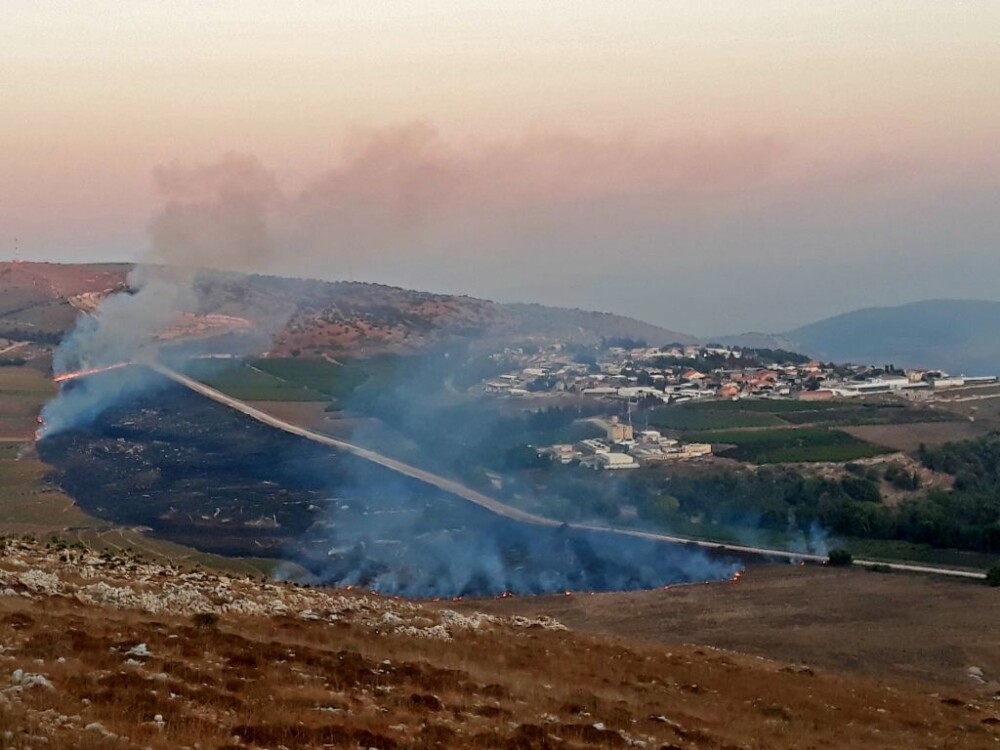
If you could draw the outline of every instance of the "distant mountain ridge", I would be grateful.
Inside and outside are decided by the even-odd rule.
[[[900,367],[937,367],[956,374],[989,375],[1000,373],[1000,302],[987,300],[937,299],[892,306],[865,308],[831,317],[779,334],[745,334],[721,337],[723,343],[744,346],[761,346],[769,342],[772,347],[790,348],[824,360],[879,364],[890,363]]]

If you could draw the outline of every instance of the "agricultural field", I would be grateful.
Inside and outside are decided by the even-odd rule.
[[[348,396],[369,377],[362,368],[350,362],[338,364],[322,359],[288,358],[253,359],[248,363],[253,367],[288,383],[336,399],[341,399]]]
[[[775,400],[744,400],[734,401],[715,401],[692,403],[657,409],[652,412],[649,422],[651,426],[682,431],[695,431],[771,427],[817,425],[883,425],[948,422],[963,418],[948,411],[909,404],[895,400],[810,402]]]
[[[37,426],[36,417],[45,401],[54,394],[55,388],[51,381],[42,373],[29,367],[0,367],[0,439],[31,439]]]
[[[911,453],[917,450],[921,444],[932,446],[982,437],[997,428],[996,423],[965,421],[928,423],[843,426],[843,431],[861,440],[896,450]]]
[[[249,362],[224,360],[206,360],[190,360],[183,367],[185,373],[209,386],[240,400],[249,401],[328,401],[329,397],[323,393],[276,376],[261,369]]]
[[[233,397],[246,401],[297,402],[324,402],[346,398],[360,385],[368,380],[369,374],[363,367],[350,363],[340,365],[321,359],[293,358],[261,358],[238,361],[201,359],[187,361],[183,369],[190,376]]]
[[[677,408],[733,412],[755,412],[777,414],[783,414],[799,412],[819,412],[841,408],[845,402],[827,401],[812,402],[793,400],[763,399],[740,399],[738,400],[703,401],[685,404]]]
[[[838,408],[829,408],[817,411],[800,411],[785,413],[781,418],[787,422],[795,425],[814,424],[839,425],[883,425],[950,422],[958,419],[957,415],[941,410],[890,401],[884,402],[857,402],[837,403]]]
[[[717,446],[730,445],[734,447],[721,451],[722,456],[756,464],[817,462],[834,462],[838,463],[876,456],[890,451],[885,448],[867,443],[839,430],[823,427],[808,427],[796,429],[784,428],[738,431],[734,430],[710,431],[687,434],[687,440],[712,443]]]
[[[651,427],[684,431],[692,430],[697,431],[757,427],[770,427],[786,425],[784,421],[774,414],[754,410],[714,409],[698,408],[689,406],[655,408],[650,414],[648,422]]]

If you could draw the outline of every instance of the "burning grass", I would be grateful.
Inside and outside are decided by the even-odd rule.
[[[836,676],[708,648],[684,646],[667,651],[569,633],[548,622],[448,613],[364,594],[305,588],[157,566],[135,557],[95,556],[74,551],[66,561],[36,545],[10,542],[0,562],[0,725],[5,747],[94,748],[314,748],[318,747],[435,748],[713,748],[993,746],[999,735],[993,709],[959,692],[933,697],[911,687]],[[107,592],[131,589],[134,598]],[[195,616],[214,611],[212,623]],[[92,603],[99,589],[106,604]]]

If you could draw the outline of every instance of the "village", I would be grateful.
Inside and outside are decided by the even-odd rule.
[[[607,416],[589,420],[606,431],[605,437],[541,447],[538,453],[562,464],[576,463],[585,468],[613,471],[634,469],[651,463],[699,459],[712,456],[712,445],[700,442],[684,442],[652,429],[636,429],[632,423],[633,406],[636,410],[708,400],[729,401],[753,399],[825,401],[887,395],[923,401],[946,389],[997,384],[997,376],[954,376],[937,369],[898,369],[889,363],[882,366],[824,363],[789,351],[744,349],[721,346],[676,345],[651,347],[628,341],[625,345],[573,350],[561,344],[542,348],[509,348],[492,355],[497,362],[510,366],[511,370],[482,382],[483,393],[494,396],[538,401],[573,398],[608,402]]]

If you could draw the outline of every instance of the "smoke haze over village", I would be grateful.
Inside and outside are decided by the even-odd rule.
[[[247,5],[239,18],[191,4],[181,13],[141,3],[115,29],[53,3],[13,3],[0,38],[7,77],[6,104],[16,113],[0,146],[0,253],[39,260],[149,260],[167,243],[195,264],[325,278],[369,280],[434,291],[607,310],[703,336],[745,330],[780,331],[857,307],[938,297],[995,298],[999,271],[995,132],[1000,128],[1000,100],[980,95],[1000,69],[997,6],[989,2],[909,4],[905,13],[889,2],[820,6],[793,15],[777,0],[755,9],[719,0],[692,13],[676,3],[640,3],[610,18],[595,3],[553,4],[507,16],[477,2],[458,10],[436,2],[418,12],[390,2],[379,16],[304,3]],[[244,33],[259,40],[252,48],[222,41]],[[210,212],[198,208],[207,193],[225,195]],[[73,69],[44,62],[72,50]],[[138,64],[124,68],[115,60],[134,52]],[[706,34],[725,43],[700,46]]]

